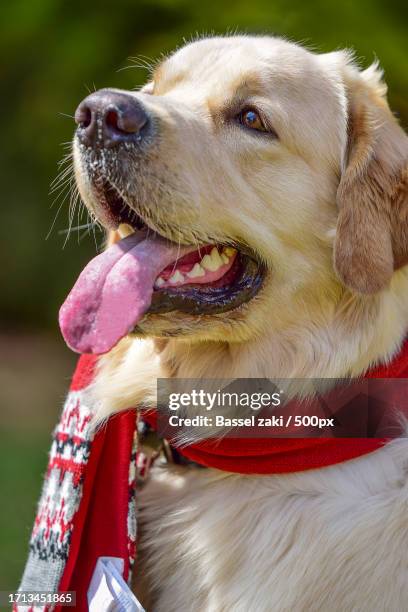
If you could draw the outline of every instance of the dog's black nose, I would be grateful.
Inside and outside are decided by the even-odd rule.
[[[149,118],[145,109],[140,101],[130,94],[123,92],[106,89],[102,89],[86,97],[79,105],[75,113],[75,120],[78,126],[77,133],[79,140],[88,147],[93,145],[111,147],[124,142],[136,142],[142,139],[149,122]]]

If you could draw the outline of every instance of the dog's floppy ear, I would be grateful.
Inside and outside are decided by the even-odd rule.
[[[346,286],[359,293],[372,294],[387,287],[394,270],[408,263],[408,204],[407,197],[408,175],[407,167],[408,153],[408,138],[390,111],[385,97],[386,88],[381,79],[382,75],[376,64],[363,72],[349,65],[345,76],[348,104],[348,148],[337,194],[337,203],[339,212],[334,249],[334,263],[337,274]]]

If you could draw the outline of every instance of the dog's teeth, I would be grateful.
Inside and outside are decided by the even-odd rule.
[[[221,267],[223,264],[224,263],[216,247],[214,247],[211,252],[211,257],[213,260],[213,261],[217,263],[218,267]]]
[[[214,271],[218,270],[218,268],[222,266],[224,262],[222,260],[220,256],[216,247],[215,246],[212,250],[210,255],[205,255],[202,260],[201,264],[203,268],[210,271]]]
[[[195,278],[200,277],[205,275],[205,271],[203,267],[198,263],[195,263],[193,267],[186,275],[190,278]]]
[[[224,264],[226,264],[230,261],[229,260],[228,256],[224,253],[222,253],[221,256],[221,258]]]
[[[184,275],[178,270],[176,270],[173,275],[169,278],[169,282],[173,284],[184,282]]]
[[[121,238],[124,238],[136,232],[134,230],[129,224],[125,223],[121,223],[118,228],[118,231]]]
[[[202,267],[206,270],[213,271],[217,269],[214,265],[210,256],[209,255],[205,255],[201,261],[201,263]]]
[[[235,248],[228,246],[224,248],[224,252],[227,257],[231,257],[233,255],[237,252]]]
[[[158,287],[160,287],[164,285],[165,283],[164,279],[160,277],[158,277],[155,282],[155,286]]]

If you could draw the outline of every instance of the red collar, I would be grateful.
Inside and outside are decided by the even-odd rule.
[[[299,439],[289,438],[225,438],[204,441],[176,449],[185,457],[201,465],[226,471],[244,474],[267,474],[286,473],[324,467],[361,456],[378,449],[388,441],[386,438],[303,438]],[[365,374],[365,378],[408,378],[408,338],[399,352],[389,364],[374,367]],[[92,378],[96,356],[82,355],[71,388],[76,389],[87,386]],[[144,417],[151,426],[156,427],[157,415],[153,410]]]
[[[210,439],[183,447],[176,448],[184,457],[206,467],[243,474],[270,474],[287,473],[324,467],[352,459],[376,450],[387,442],[388,438],[238,438],[226,437],[221,439]],[[367,372],[363,378],[408,378],[408,340],[406,340],[400,351],[389,364],[375,367]],[[157,413],[151,412],[144,417],[150,425],[157,428]]]

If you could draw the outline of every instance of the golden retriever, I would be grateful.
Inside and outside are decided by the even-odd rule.
[[[408,329],[408,207],[406,199],[408,139],[388,107],[382,73],[376,64],[361,72],[348,51],[315,54],[300,46],[275,37],[232,36],[198,40],[178,50],[155,68],[150,80],[138,93],[104,89],[88,97],[77,110],[78,131],[74,141],[75,174],[81,195],[90,212],[111,231],[111,243],[135,229],[143,233],[150,250],[140,249],[139,266],[147,269],[144,286],[135,288],[139,301],[131,305],[133,319],[117,327],[132,281],[113,298],[94,330],[75,329],[69,341],[78,349],[104,353],[93,392],[99,403],[98,419],[130,406],[155,405],[157,377],[204,378],[318,378],[359,376],[376,363],[388,362],[399,349]],[[149,611],[175,611],[399,611],[406,610],[408,599],[408,441],[402,438],[371,454],[330,467],[287,475],[247,476],[191,467],[156,467],[138,498],[142,534],[137,569],[145,584],[134,584]],[[198,266],[191,278],[181,266],[159,273],[177,259],[176,252]],[[173,244],[170,254],[163,245],[163,236]],[[100,302],[89,307],[102,313]]]

